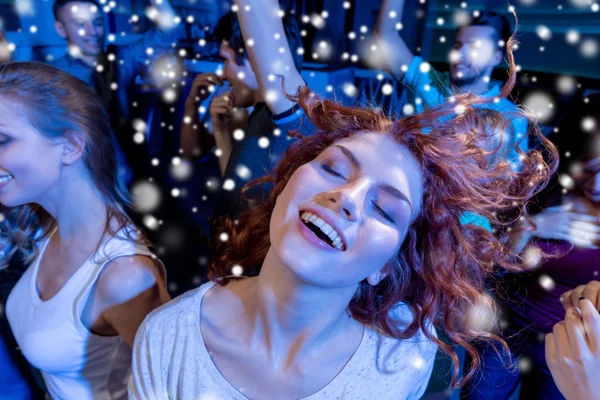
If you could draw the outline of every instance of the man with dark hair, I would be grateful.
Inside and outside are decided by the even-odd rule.
[[[112,92],[116,91],[120,110],[126,115],[129,108],[126,91],[143,67],[149,55],[171,50],[173,46],[183,35],[183,29],[174,22],[175,13],[168,0],[150,0],[154,11],[151,15],[155,17],[159,29],[153,29],[145,33],[142,39],[126,46],[109,45],[106,49],[106,25],[102,7],[97,0],[56,0],[53,6],[55,21],[54,25],[57,33],[67,41],[69,47],[66,55],[50,63],[76,76],[94,87],[106,106],[112,98]]]
[[[107,30],[102,5],[96,0],[55,0],[53,7],[55,21],[54,25],[57,33],[68,42],[68,50],[66,55],[49,63],[73,75],[93,87],[110,115],[116,132],[129,164],[133,166],[135,170],[144,168],[143,157],[138,157],[139,147],[134,143],[131,128],[127,125],[130,107],[129,92],[136,77],[145,65],[149,54],[158,55],[172,50],[174,45],[184,34],[184,29],[175,22],[175,13],[168,0],[151,0],[152,11],[149,15],[157,24],[157,28],[147,31],[140,40],[125,46],[106,45]]]
[[[212,126],[212,135],[200,124],[183,123],[180,134],[183,154],[190,158],[202,157],[216,146],[224,181],[231,180],[235,189],[223,191],[215,215],[236,215],[247,205],[239,200],[241,187],[249,180],[262,175],[275,164],[288,145],[287,132],[294,127],[299,127],[299,119],[302,114],[300,108],[288,103],[281,109],[273,109],[264,99],[264,89],[260,84],[265,81],[274,81],[280,78],[273,76],[267,77],[257,76],[258,72],[249,58],[247,48],[262,38],[243,38],[239,21],[236,13],[231,12],[224,15],[218,22],[214,30],[215,36],[221,44],[219,55],[224,63],[222,76],[210,73],[198,75],[193,83],[186,104],[185,115],[198,122],[198,105],[209,96],[209,86],[221,86],[227,81],[232,91],[213,98],[209,109]],[[302,45],[299,25],[294,15],[286,14],[282,19],[285,38],[281,38],[282,47],[278,51],[287,50],[292,54],[293,65],[298,76],[302,67],[303,58],[298,50]],[[255,107],[247,120],[243,138],[236,140],[232,134],[235,118],[234,109]],[[251,143],[257,142],[260,138],[266,138],[268,142],[267,149],[261,148],[259,152]],[[242,162],[244,174],[237,168]]]
[[[413,54],[398,32],[397,26],[402,19],[404,0],[383,0],[375,34],[380,57],[375,60],[375,64],[386,69],[397,79],[401,79],[414,95],[412,104],[414,111],[420,112],[426,107],[438,104],[455,94],[468,92],[495,99],[480,106],[508,114],[517,112],[516,106],[506,98],[500,98],[500,86],[491,84],[491,73],[503,60],[506,51],[505,47],[511,35],[510,24],[504,16],[493,12],[480,12],[467,24],[457,29],[453,48],[450,54],[449,74],[441,74],[436,71],[421,57]],[[523,119],[513,119],[512,135],[506,131],[504,139],[510,142],[513,149],[518,142],[522,150],[527,150],[527,142],[521,139],[527,131],[527,122]],[[513,151],[508,158],[516,169],[519,162],[517,152]]]

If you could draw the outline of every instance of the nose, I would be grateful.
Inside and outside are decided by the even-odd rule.
[[[96,37],[97,36],[101,36],[102,32],[101,33],[102,29],[103,28],[91,22],[87,22],[85,26],[85,32],[87,36],[92,36]]]
[[[363,208],[370,183],[368,179],[358,179],[343,186],[327,193],[327,199],[329,207],[333,209],[336,213],[341,215],[350,221],[356,221],[360,218],[360,214]]]
[[[458,57],[459,61],[465,61],[469,60],[469,46],[462,45],[458,50]]]

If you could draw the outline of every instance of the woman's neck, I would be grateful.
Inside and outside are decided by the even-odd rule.
[[[259,276],[249,286],[251,300],[246,308],[251,326],[251,345],[262,347],[269,352],[275,366],[285,367],[300,353],[317,349],[325,342],[352,327],[361,325],[348,314],[347,307],[355,292],[356,287],[338,288],[325,288],[301,282],[286,265],[282,265],[271,247],[266,257]]]
[[[70,173],[68,177],[63,177],[57,185],[47,192],[43,199],[38,202],[55,220],[58,226],[58,237],[62,244],[79,243],[97,243],[104,231],[107,217],[106,210],[106,205],[101,195],[90,178],[81,174]]]

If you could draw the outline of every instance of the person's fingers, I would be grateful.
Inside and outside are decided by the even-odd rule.
[[[573,206],[573,202],[570,202],[564,205],[549,207],[546,208],[541,212],[546,213],[564,212],[572,210]]]
[[[582,322],[587,336],[587,340],[590,346],[590,350],[595,353],[599,350],[600,344],[600,314],[592,302],[584,298],[579,301],[579,304],[581,311]]]
[[[571,350],[571,354],[575,357],[579,358],[587,351],[586,334],[582,318],[577,308],[573,307],[566,311],[565,320],[565,324]]]
[[[578,307],[579,305],[579,298],[583,296],[583,292],[585,289],[585,285],[579,285],[571,291],[571,303],[574,307]]]
[[[566,321],[561,321],[554,325],[553,330],[554,337],[556,344],[556,359],[561,360],[570,357],[570,344],[565,322]]]
[[[572,290],[571,290],[562,294],[559,298],[560,301],[566,313],[566,311],[570,308],[575,306],[571,303],[571,298]]]
[[[210,91],[208,86],[215,85],[224,85],[220,77],[213,73],[204,73],[196,76],[191,85],[189,97],[197,101],[201,101],[207,96]]]
[[[599,300],[600,286],[600,282],[594,280],[585,285],[585,289],[583,290],[582,295],[584,297],[590,301],[594,307],[598,307],[597,306]]]
[[[210,107],[210,114],[213,115],[224,115],[231,116],[233,112],[232,111],[232,107],[231,107],[226,104],[216,104]]]
[[[591,215],[583,213],[569,212],[568,215],[571,220],[590,223],[596,226],[598,226],[598,217]]]
[[[215,106],[211,106],[210,111],[211,115],[219,115],[228,114],[229,111],[227,107],[223,105],[224,106],[217,105],[213,105]]]
[[[212,103],[216,104],[223,105],[233,106],[234,102],[233,97],[230,93],[226,93],[226,94],[216,97],[212,100]]]
[[[589,248],[597,248],[596,242],[598,241],[595,234],[590,233],[578,230],[571,229],[568,234],[562,234],[560,235],[562,239],[568,241],[574,245],[578,247]]]
[[[205,85],[213,84],[214,85],[223,85],[223,82],[219,76],[213,73],[206,73],[198,76],[201,77],[202,84]]]
[[[548,333],[545,337],[545,356],[547,364],[551,367],[556,363],[556,359],[557,345],[555,339],[554,333]]]
[[[600,232],[600,225],[587,221],[577,220],[573,220],[570,225],[570,229],[574,230],[578,230],[584,232],[592,234],[596,234],[596,238]]]

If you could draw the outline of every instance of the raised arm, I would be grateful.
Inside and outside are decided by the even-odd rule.
[[[176,13],[169,0],[151,0],[150,2],[153,10],[150,13],[149,17],[157,22],[158,26],[162,29],[169,29],[175,26],[175,19]]]
[[[209,85],[222,85],[221,78],[213,73],[206,73],[197,75],[193,82],[188,96],[185,102],[184,115],[184,122],[181,126],[180,133],[180,146],[183,151],[183,156],[188,159],[192,160],[203,157],[215,146],[215,139],[200,122],[198,109],[200,104],[208,97],[210,93],[208,89]]]
[[[401,23],[405,0],[383,0],[375,31],[375,37],[380,51],[384,56],[382,59],[383,65],[379,66],[390,72],[396,79],[400,79],[404,74],[402,67],[404,65],[409,66],[412,61],[414,56],[402,38],[398,33],[397,24]]]
[[[281,78],[283,78],[285,92],[289,94],[296,94],[298,88],[306,84],[295,66],[285,33],[279,7],[278,0],[234,0],[239,9],[238,17],[252,67],[256,75],[262,96],[272,113],[277,114],[284,112],[293,107],[295,103],[288,99],[282,91],[282,85]]]

